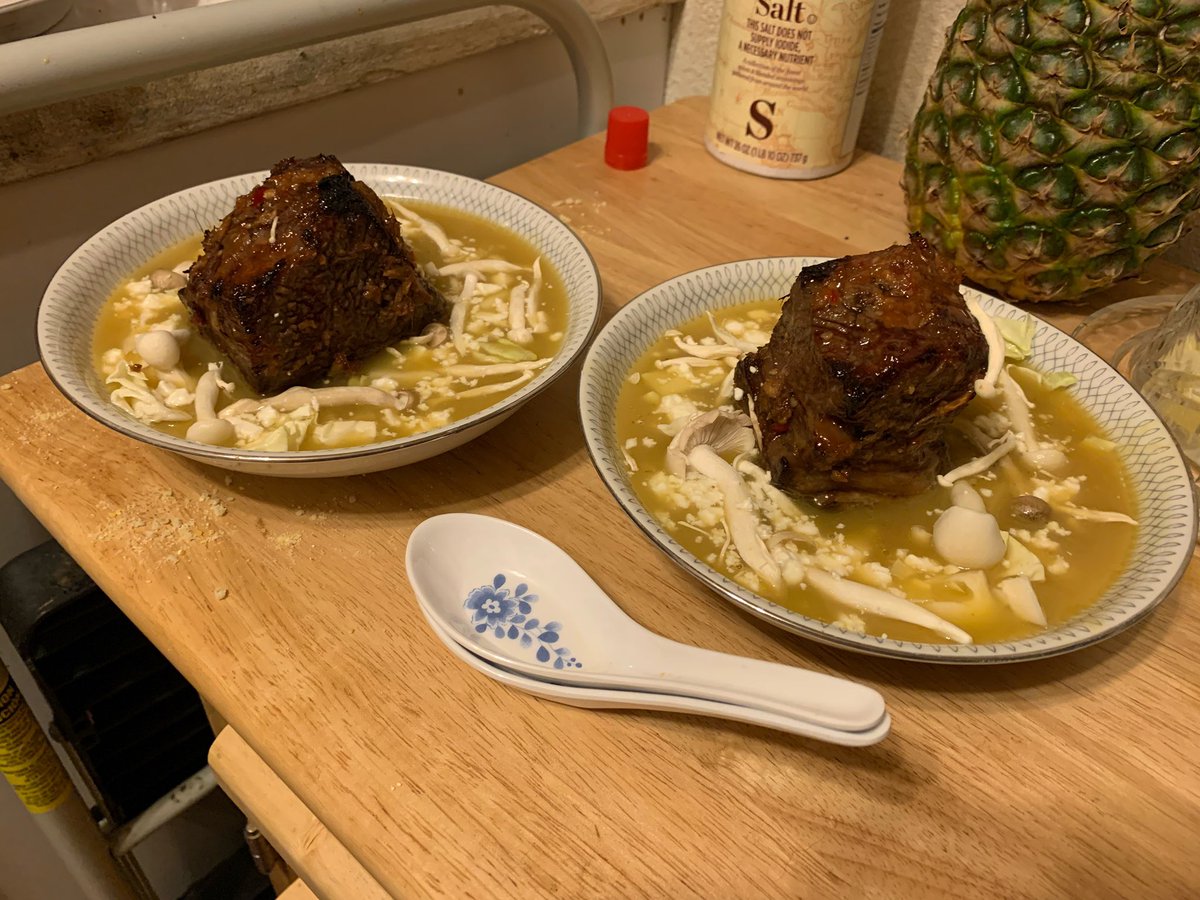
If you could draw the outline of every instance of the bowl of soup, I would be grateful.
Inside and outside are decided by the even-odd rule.
[[[349,165],[346,169],[381,198],[398,223],[423,275],[445,298],[454,318],[392,343],[325,378],[270,396],[256,394],[220,350],[198,332],[179,293],[201,249],[201,238],[268,174],[252,173],[197,186],[155,201],[119,219],[85,242],[54,275],[39,309],[37,332],[43,366],[56,386],[86,414],[124,435],[208,464],[249,473],[305,477],[358,474],[408,464],[457,447],[500,423],[559,377],[586,347],[598,320],[601,292],[596,268],[580,240],[553,215],[520,196],[481,181],[441,171],[397,165]],[[202,417],[220,418],[223,445],[189,438],[189,429]],[[197,388],[207,377],[214,394],[206,400]]]
[[[1005,338],[1004,369],[1029,413],[1020,419],[1043,456],[1054,455],[1053,472],[1028,463],[1004,410],[1003,398],[976,396],[956,414],[947,438],[949,480],[918,495],[824,510],[777,489],[753,441],[714,443],[737,492],[668,459],[681,434],[699,422],[714,434],[713,416],[737,416],[733,372],[742,353],[768,341],[797,273],[825,259],[789,257],[740,261],[691,272],[656,286],[630,302],[606,325],[588,352],[582,372],[580,403],[587,445],[598,472],[625,512],[671,559],[724,598],[782,629],[840,647],[892,657],[954,663],[998,663],[1048,656],[1083,647],[1125,629],[1150,612],[1178,581],[1190,559],[1196,535],[1196,505],[1189,471],[1170,433],[1135,390],[1095,354],[1043,321],[984,293],[962,289]],[[946,558],[934,533],[964,491],[995,524],[1003,541],[1003,555],[975,568]],[[730,520],[737,516],[779,578],[771,581],[740,548]]]

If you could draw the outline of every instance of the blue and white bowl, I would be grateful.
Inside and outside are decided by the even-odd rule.
[[[800,269],[826,260],[810,256],[746,260],[697,270],[657,285],[631,301],[606,325],[589,350],[581,373],[580,409],[587,446],[599,474],[622,508],[673,561],[725,598],[778,627],[825,643],[882,656],[948,663],[998,663],[1052,656],[1090,645],[1127,628],[1149,613],[1176,585],[1192,556],[1197,528],[1196,499],[1187,465],[1170,433],[1144,399],[1102,359],[1059,330],[994,297],[964,288],[992,317],[1032,318],[1036,326],[1032,363],[1043,371],[1068,371],[1078,378],[1072,394],[1098,421],[1118,447],[1136,493],[1139,512],[1138,537],[1130,561],[1118,579],[1091,607],[1051,630],[1024,640],[966,645],[914,642],[861,634],[797,613],[751,592],[700,560],[674,539],[644,507],[632,489],[616,438],[616,406],[621,387],[633,364],[666,330],[679,326],[709,310],[786,294]]]
[[[598,321],[601,299],[600,279],[589,253],[575,234],[552,214],[513,192],[467,177],[418,167],[367,164],[346,166],[350,172],[378,193],[423,200],[475,214],[506,227],[527,240],[553,265],[563,282],[568,303],[568,319],[562,345],[552,362],[524,387],[476,414],[421,434],[347,449],[274,452],[215,447],[164,434],[130,417],[109,402],[108,393],[93,367],[92,337],[102,305],[119,283],[156,255],[220,221],[238,198],[263,180],[268,172],[256,172],[203,184],[154,201],[113,222],[82,245],[59,269],[45,292],[38,314],[37,335],[41,360],[51,380],[82,411],[117,432],[201,462],[248,473],[300,477],[321,477],[367,473],[416,462],[459,446],[493,428],[557,379],[586,348]]]

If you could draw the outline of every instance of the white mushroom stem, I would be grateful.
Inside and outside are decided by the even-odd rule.
[[[705,345],[692,341],[686,341],[677,336],[673,340],[679,349],[689,356],[710,359],[722,359],[728,357],[738,358],[742,352],[739,348],[726,344]]]
[[[405,393],[395,396],[376,388],[364,386],[338,386],[321,388],[293,387],[276,396],[260,399],[243,399],[227,406],[219,414],[223,418],[252,414],[268,406],[280,412],[291,412],[305,406],[312,406],[317,409],[329,407],[363,405],[400,410],[405,409],[412,401],[411,395]]]
[[[540,255],[533,263],[533,280],[525,299],[526,315],[529,320],[533,320],[536,316],[540,306],[540,294],[544,283]]]
[[[465,328],[472,298],[478,285],[479,277],[476,273],[469,273],[465,276],[463,288],[453,305],[450,317],[450,331],[456,347],[460,354],[465,353],[467,349],[465,344],[466,334]]]
[[[470,364],[458,364],[445,367],[445,374],[455,377],[485,377],[496,375],[511,374],[540,369],[550,362],[550,357],[526,362],[520,362],[476,365]]]
[[[134,336],[134,348],[143,361],[154,368],[164,372],[174,369],[180,360],[181,350],[178,340],[171,331],[163,329],[155,329]]]
[[[934,548],[948,563],[968,569],[987,569],[997,564],[1005,555],[1006,547],[996,519],[988,513],[978,511],[962,506],[951,506],[941,514],[934,524],[932,531]]]
[[[1017,616],[1026,622],[1043,627],[1047,627],[1047,620],[1030,579],[1025,575],[1004,578],[996,586],[995,591]]]
[[[236,433],[232,424],[218,417],[215,408],[220,391],[219,371],[214,368],[204,373],[197,382],[194,405],[196,420],[187,430],[186,437],[190,440],[208,444],[221,445],[232,444],[236,438]]]
[[[1033,424],[1029,402],[1019,384],[1005,371],[1001,371],[998,382],[1004,400],[1005,412],[1020,440],[1019,456],[1035,468],[1050,471],[1057,470],[1067,463],[1066,456],[1059,450],[1051,446],[1042,446],[1038,440]]]
[[[709,321],[715,337],[726,344],[736,347],[742,353],[747,353],[758,349],[758,344],[737,337],[727,330],[718,325],[716,320],[712,312],[706,312]]]
[[[443,257],[451,257],[461,255],[460,251],[450,242],[444,231],[440,226],[401,204],[396,200],[389,197],[387,201],[392,210],[396,212],[427,235],[434,243]]]
[[[939,475],[937,479],[939,484],[945,487],[952,486],[961,479],[974,476],[985,472],[995,463],[1016,448],[1018,440],[1010,433],[1005,435],[999,444],[988,453],[955,468],[944,475]]]
[[[997,380],[1002,372],[1005,356],[1005,348],[1003,339],[996,324],[975,299],[965,296],[966,306],[979,325],[988,344],[988,362],[984,377],[976,381],[974,386],[976,394],[985,398],[993,397],[996,393]]]
[[[454,395],[454,399],[459,399],[483,396],[499,393],[513,389],[533,379],[536,374],[532,371],[527,371],[508,381],[489,385],[484,385],[459,392]]]
[[[509,328],[507,332],[508,339],[518,344],[527,344],[532,342],[533,334],[527,326],[526,311],[526,299],[529,287],[523,282],[514,287],[510,292],[508,306],[508,320]]]
[[[695,368],[718,367],[723,365],[722,360],[696,357],[675,357],[672,358],[656,360],[654,364],[656,369],[661,370],[673,366],[681,366],[691,368]]]
[[[712,447],[702,444],[692,449],[687,457],[688,464],[702,475],[715,481],[724,498],[724,519],[734,546],[744,562],[775,589],[782,585],[782,573],[757,531],[757,519],[749,490],[734,468],[719,456]]]
[[[859,612],[910,623],[927,629],[960,644],[972,644],[972,638],[963,630],[910,600],[870,586],[840,578],[810,566],[805,575],[808,584],[832,600],[852,608]]]
[[[479,276],[498,273],[515,273],[528,271],[527,268],[499,259],[485,259],[454,263],[439,267],[438,272],[443,276],[473,273]]]
[[[1059,506],[1059,510],[1072,518],[1083,521],[1092,521],[1102,523],[1119,523],[1137,525],[1137,521],[1125,514],[1113,511],[1095,510],[1077,506],[1068,503]]]

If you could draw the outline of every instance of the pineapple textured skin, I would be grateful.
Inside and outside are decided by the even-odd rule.
[[[1069,300],[1133,274],[1182,235],[1188,214],[1200,204],[1200,0],[969,0],[953,24],[908,138],[904,181],[910,226],[954,258],[970,278],[1010,299],[1021,301]]]

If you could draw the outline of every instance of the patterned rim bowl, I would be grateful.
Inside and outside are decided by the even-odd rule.
[[[638,357],[669,328],[677,327],[708,310],[786,294],[799,269],[823,258],[787,257],[747,260],[697,270],[662,283],[629,302],[607,324],[589,350],[581,373],[580,407],[588,450],[602,479],[629,516],[672,560],[727,600],[781,628],[838,647],[890,657],[945,663],[997,663],[1048,657],[1086,646],[1122,631],[1149,613],[1173,588],[1189,563],[1196,538],[1196,501],[1188,468],[1168,430],[1138,393],[1103,360],[1059,330],[1037,319],[1032,363],[1045,371],[1069,371],[1079,379],[1071,391],[1118,445],[1136,492],[1140,512],[1137,542],[1124,572],[1095,603],[1068,621],[1034,637],[1015,641],[965,645],[903,641],[858,633],[794,612],[751,592],[701,561],[675,540],[644,507],[632,489],[616,439],[616,405],[621,386]],[[1028,314],[996,298],[964,288],[992,316],[1020,319]]]
[[[82,245],[59,269],[45,292],[38,312],[37,335],[41,360],[52,381],[77,407],[99,422],[129,437],[216,466],[254,474],[305,477],[360,474],[409,464],[455,448],[493,428],[559,377],[586,348],[598,321],[601,299],[600,278],[588,251],[570,229],[546,210],[507,190],[460,175],[417,167],[366,164],[346,166],[352,173],[378,193],[424,200],[468,212],[500,224],[526,239],[553,265],[563,282],[568,302],[568,321],[561,347],[550,365],[519,390],[478,413],[421,434],[347,449],[273,452],[214,447],[163,434],[123,413],[108,401],[106,389],[92,367],[92,338],[100,309],[118,283],[157,254],[196,234],[200,223],[211,228],[232,208],[235,199],[262,181],[267,172],[250,173],[193,187],[150,203],[113,222]]]

